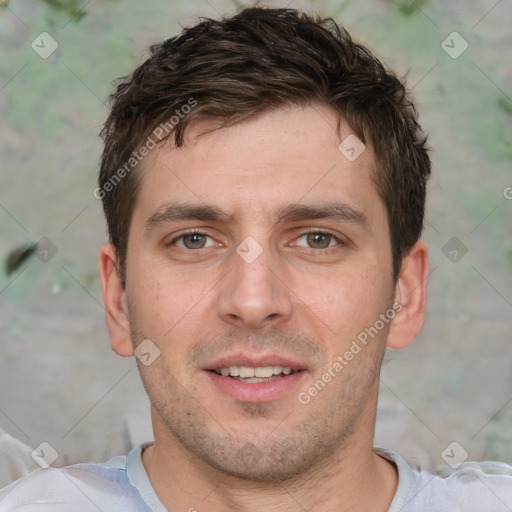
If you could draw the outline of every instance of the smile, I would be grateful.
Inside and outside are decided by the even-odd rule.
[[[234,366],[224,367],[218,370],[214,370],[215,373],[223,377],[229,377],[236,380],[248,383],[257,383],[266,382],[277,379],[297,372],[289,367],[285,367],[278,365],[273,365],[271,366],[252,367],[244,366]]]
[[[303,369],[293,369],[289,366],[273,365],[257,366],[231,365],[205,371],[205,374],[209,377],[210,381],[221,394],[229,396],[237,401],[258,403],[271,401],[283,398],[294,390],[300,389],[300,383],[308,372]]]

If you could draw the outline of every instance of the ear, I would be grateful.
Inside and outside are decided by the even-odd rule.
[[[423,327],[426,309],[426,294],[429,265],[428,260],[428,249],[424,242],[418,241],[412,248],[407,256],[403,259],[395,290],[395,303],[402,305],[395,308],[396,314],[392,321],[388,337],[387,346],[394,349],[399,349],[410,346]]]
[[[130,334],[129,318],[125,292],[117,268],[117,257],[115,247],[111,244],[106,244],[101,247],[99,255],[99,269],[101,281],[103,299],[106,312],[106,322],[109,334],[112,350],[119,355],[126,357],[133,355],[133,346]]]

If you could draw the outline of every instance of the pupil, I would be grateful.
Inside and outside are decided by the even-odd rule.
[[[191,244],[193,247],[191,248],[197,248],[197,247],[198,242],[201,248],[204,244],[204,239],[202,240],[203,242],[203,244],[201,244],[201,240],[198,241],[197,239],[203,237],[203,235],[199,234],[192,234],[185,237],[185,241],[190,240],[191,240]],[[186,242],[185,245],[188,245]]]
[[[308,236],[308,243],[313,244],[319,243],[322,248],[328,247],[329,243],[329,236],[331,235],[327,235],[319,233],[313,233]],[[323,243],[317,239],[322,239],[323,237]]]

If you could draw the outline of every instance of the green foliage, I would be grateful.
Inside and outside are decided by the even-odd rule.
[[[43,2],[56,9],[68,15],[74,19],[72,20],[76,22],[78,21],[87,14],[85,10],[81,9],[84,4],[82,0],[42,0]]]
[[[499,101],[498,99],[498,104],[499,108],[505,112],[512,117],[512,103],[504,98],[505,97],[500,97]]]
[[[402,14],[406,16],[410,16],[418,10],[421,9],[428,4],[431,0],[391,0],[391,3],[397,6]]]
[[[512,126],[512,102],[507,98],[501,96],[498,101],[498,109],[504,113],[508,122],[508,132],[510,135],[510,129]],[[512,160],[511,140],[506,140],[504,141],[507,151],[508,149],[510,159]]]

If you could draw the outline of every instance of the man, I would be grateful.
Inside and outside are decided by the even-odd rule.
[[[222,21],[206,20],[151,49],[151,57],[118,87],[103,133],[105,144],[96,196],[102,199],[111,241],[100,250],[100,272],[112,350],[122,356],[136,356],[141,377],[151,401],[155,441],[103,464],[86,464],[37,470],[0,492],[0,510],[251,511],[503,511],[512,509],[512,466],[498,463],[464,464],[456,471],[436,475],[409,467],[398,453],[373,447],[380,368],[386,347],[407,348],[423,327],[428,269],[427,247],[420,239],[430,162],[414,107],[400,80],[331,20],[311,18],[294,10],[251,8]]]

